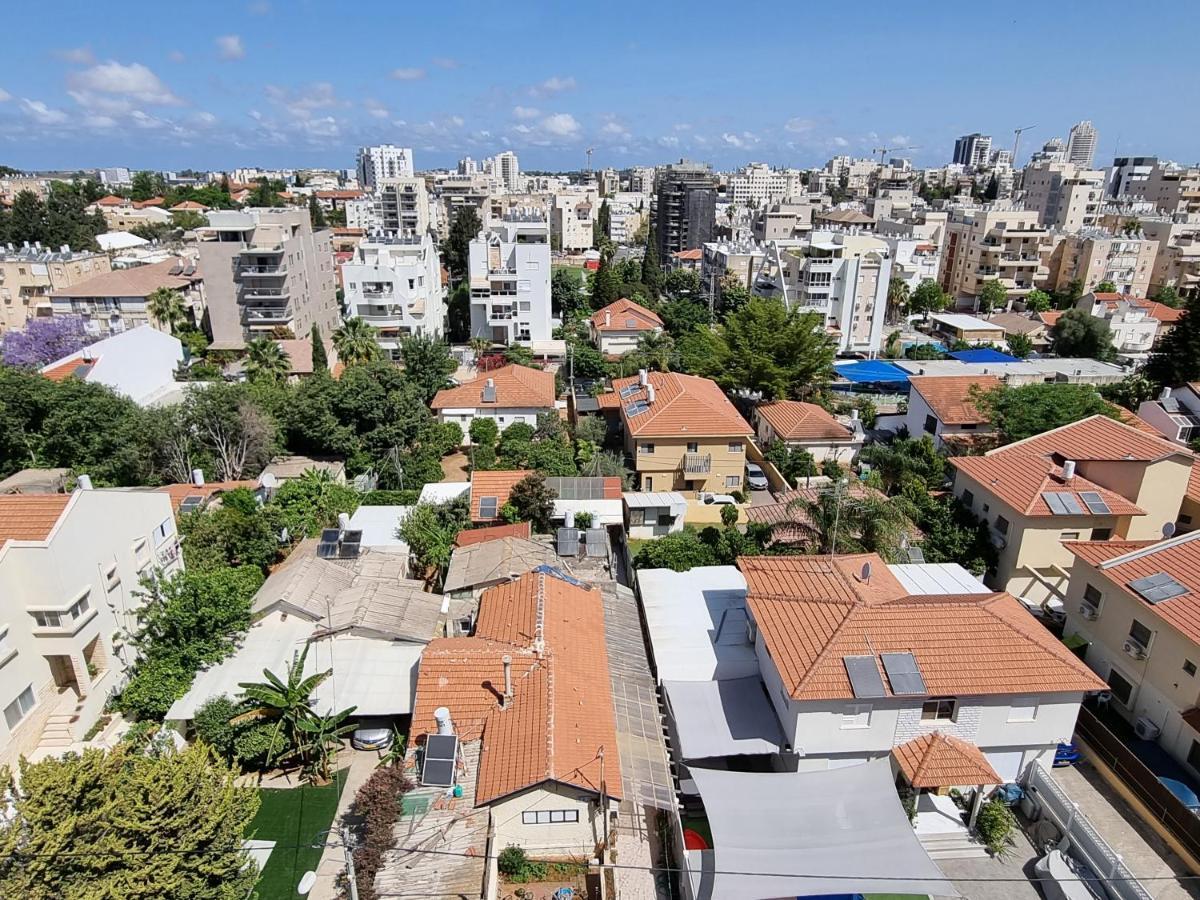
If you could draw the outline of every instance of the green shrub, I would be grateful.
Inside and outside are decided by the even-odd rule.
[[[591,513],[587,511],[579,511],[574,514],[574,527],[581,529],[587,529],[593,526],[593,517]]]
[[[193,722],[197,737],[212,747],[218,754],[227,759],[233,755],[234,742],[239,729],[229,722],[239,711],[238,705],[225,694],[208,700],[196,711]]]
[[[976,820],[976,830],[977,834],[989,852],[996,856],[1003,857],[1015,843],[1011,835],[1017,826],[1015,816],[999,797],[994,797],[982,806]]]
[[[515,845],[510,845],[500,852],[497,863],[499,872],[511,883],[526,883],[544,880],[548,872],[548,867],[544,862],[529,859],[524,849]]]
[[[277,734],[275,724],[263,722],[238,729],[232,743],[233,755],[247,768],[265,768],[269,760],[278,758],[287,748],[287,740],[280,730]]]

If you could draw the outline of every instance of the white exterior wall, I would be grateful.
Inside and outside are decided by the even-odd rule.
[[[495,420],[501,433],[511,424],[522,423],[536,427],[538,414],[555,412],[554,407],[544,408],[488,408],[484,409],[468,408],[448,408],[437,411],[440,423],[453,422],[461,426],[464,434],[464,446],[470,446],[469,428],[474,418],[489,418]]]
[[[497,222],[470,244],[469,269],[472,335],[511,344],[550,340],[552,336],[550,278],[551,257],[548,223],[534,218]]]
[[[988,433],[990,429],[986,427],[971,428],[960,425],[948,425],[942,422],[929,406],[921,394],[914,387],[909,394],[907,413],[904,418],[904,424],[911,437],[918,439],[929,433],[938,449],[944,445],[943,436],[948,434],[955,435],[963,434],[972,435]],[[935,432],[931,433],[926,430],[926,419],[929,415],[935,418]]]
[[[381,182],[390,178],[412,178],[414,174],[412,149],[387,144],[371,147],[361,147],[358,152],[358,176],[360,187],[365,190],[378,186]]]
[[[523,791],[491,805],[491,818],[497,852],[510,845],[520,846],[534,857],[592,857],[597,844],[604,834],[603,810],[598,798],[579,788],[552,782],[548,782],[540,786]],[[575,810],[578,814],[578,823],[524,824],[522,814],[540,810]],[[615,810],[616,802],[610,800],[610,808]]]
[[[756,411],[754,415],[757,435],[760,445],[764,447],[777,440],[782,440],[790,448],[800,448],[808,451],[818,464],[827,460],[831,460],[849,463],[862,447],[862,441],[824,442],[813,442],[781,439],[770,423]]]
[[[344,264],[342,274],[347,318],[362,318],[377,329],[385,329],[377,338],[381,348],[394,357],[404,335],[423,335],[437,337],[442,334],[446,311],[438,254],[431,236],[425,232],[419,239],[368,240],[359,245],[353,260]],[[367,285],[384,290],[381,296],[368,297],[364,291]]]
[[[644,332],[634,331],[605,331],[597,332],[598,342],[598,348],[602,354],[616,356],[624,355],[637,349],[640,335]]]

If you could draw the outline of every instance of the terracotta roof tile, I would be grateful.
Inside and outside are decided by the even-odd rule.
[[[522,408],[553,409],[555,404],[555,379],[552,373],[517,365],[507,365],[458,386],[438,391],[431,404],[432,409]],[[493,380],[496,393],[496,401],[483,401],[483,393],[489,379]]]
[[[1156,461],[1176,454],[1189,455],[1186,449],[1167,440],[1158,434],[1148,434],[1105,415],[1099,414],[992,451],[989,455],[1007,453],[1017,448],[1032,449],[1045,453],[1058,453],[1073,460],[1129,460]]]
[[[972,398],[974,391],[985,392],[999,387],[1003,384],[997,376],[909,376],[910,383],[942,423],[949,425],[989,425],[989,420],[977,407]]]
[[[513,486],[531,473],[521,470],[473,471],[470,494],[470,508],[472,520],[476,522],[489,521],[498,521],[499,511],[506,503]],[[497,516],[485,518],[480,514],[480,503],[483,497],[496,497]]]
[[[466,529],[460,532],[455,540],[455,547],[463,547],[507,537],[513,537],[527,539],[531,539],[531,526],[529,522],[521,522],[508,524],[472,529]]]
[[[677,251],[672,254],[674,259],[687,261],[699,261],[702,257],[703,252],[701,248],[696,248]]]
[[[1094,515],[1080,496],[1081,492],[1096,492],[1112,510],[1104,516],[1144,515],[1145,511],[1123,496],[1076,474],[1068,485],[1063,478],[1063,469],[1047,456],[1024,453],[1015,453],[1006,455],[968,457],[950,457],[949,463],[972,478],[1001,500],[1019,512],[1029,516],[1050,517],[1056,515],[1043,497],[1043,493],[1065,493],[1073,495],[1081,510],[1078,516],[1089,517]]]
[[[70,286],[55,290],[51,297],[78,298],[105,297],[146,297],[159,288],[181,289],[190,286],[199,276],[187,277],[171,274],[171,270],[180,265],[180,259],[172,258],[158,263],[124,269],[117,269],[94,276]]]
[[[0,547],[8,540],[45,540],[53,529],[71,499],[70,494],[53,494],[49,495],[0,495]]]
[[[189,200],[185,200],[170,207],[170,211],[204,211],[209,208],[203,204],[196,201]]]
[[[77,377],[84,381],[94,366],[99,361],[99,357],[94,357],[90,362],[79,357],[72,357],[57,365],[47,367],[41,370],[41,374],[46,378],[59,383],[71,377]]]
[[[749,436],[754,432],[715,382],[701,377],[668,372],[649,372],[648,381],[655,391],[654,400],[646,411],[634,416],[629,415],[629,409],[637,400],[648,402],[648,389],[640,385],[638,376],[614,380],[612,384],[626,429],[630,434],[641,437],[708,437]],[[629,395],[622,398],[619,392],[631,387]],[[613,401],[607,401],[602,407],[611,408]]]
[[[126,198],[114,195],[108,195],[95,201],[95,205],[107,207],[118,207],[126,205],[129,202]]]
[[[1152,425],[1131,411],[1119,406],[1112,404],[1112,408],[1117,419],[1123,423],[1137,430],[1150,435],[1161,438],[1162,434]]]
[[[892,754],[901,772],[914,788],[936,788],[1003,784],[1002,780],[976,745],[938,731],[920,736],[893,748]]]
[[[591,318],[592,325],[598,331],[650,331],[664,328],[662,320],[656,313],[626,298],[621,298],[597,311]]]
[[[787,400],[760,404],[756,409],[757,414],[769,423],[778,436],[785,441],[849,441],[853,439],[853,433],[823,408],[816,404]]]
[[[1053,327],[1061,316],[1063,311],[1055,310],[1038,312],[1037,316],[1039,320],[1048,327]]]
[[[238,480],[240,481],[212,482],[201,486],[185,483],[166,485],[155,489],[159,492],[168,494],[173,511],[177,512],[185,498],[199,496],[206,502],[218,494],[238,488],[246,488],[252,490],[258,489],[258,482],[253,480]]]
[[[1194,502],[1200,503],[1200,457],[1197,457],[1193,462],[1188,484],[1186,491],[1186,496]]]

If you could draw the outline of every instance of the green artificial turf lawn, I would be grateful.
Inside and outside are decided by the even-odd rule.
[[[315,787],[303,786],[290,789],[260,789],[261,806],[248,830],[248,836],[261,840],[272,840],[276,842],[256,887],[259,900],[295,900],[300,879],[306,871],[315,870],[321,857],[325,831],[330,827],[338,804],[338,786],[344,782],[343,778],[323,786]]]

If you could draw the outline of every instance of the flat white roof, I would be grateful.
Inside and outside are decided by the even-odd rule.
[[[412,506],[360,506],[350,518],[349,530],[362,530],[362,546],[397,552],[408,552],[408,546],[402,539],[396,536],[396,528],[409,516]]]
[[[734,755],[752,755],[777,753],[786,741],[775,712],[760,678],[755,676],[717,681],[664,681],[663,686],[679,742],[679,750],[684,761]]]
[[[423,486],[418,499],[418,503],[429,503],[438,504],[450,501],[462,496],[470,491],[470,482],[442,482],[440,483],[428,483]]]
[[[662,508],[683,512],[687,510],[687,501],[683,494],[676,492],[627,492],[622,495],[625,505],[630,508]]]
[[[989,322],[970,315],[953,313],[944,313],[931,315],[932,320],[963,330],[987,330],[992,331],[1003,330],[998,324]]]
[[[928,563],[926,564],[891,564],[888,568],[906,590],[915,595],[986,594],[993,592],[958,563]]]
[[[319,714],[329,714],[354,706],[356,716],[387,716],[412,714],[417,668],[425,644],[347,636],[338,637],[312,642],[305,664],[305,676],[332,669],[333,675],[322,683],[313,694],[313,706]]]
[[[701,681],[759,676],[759,665],[753,646],[748,639],[745,601],[747,586],[741,572],[734,566],[709,566],[678,573],[668,569],[641,569],[637,574],[658,680],[663,681]]]

